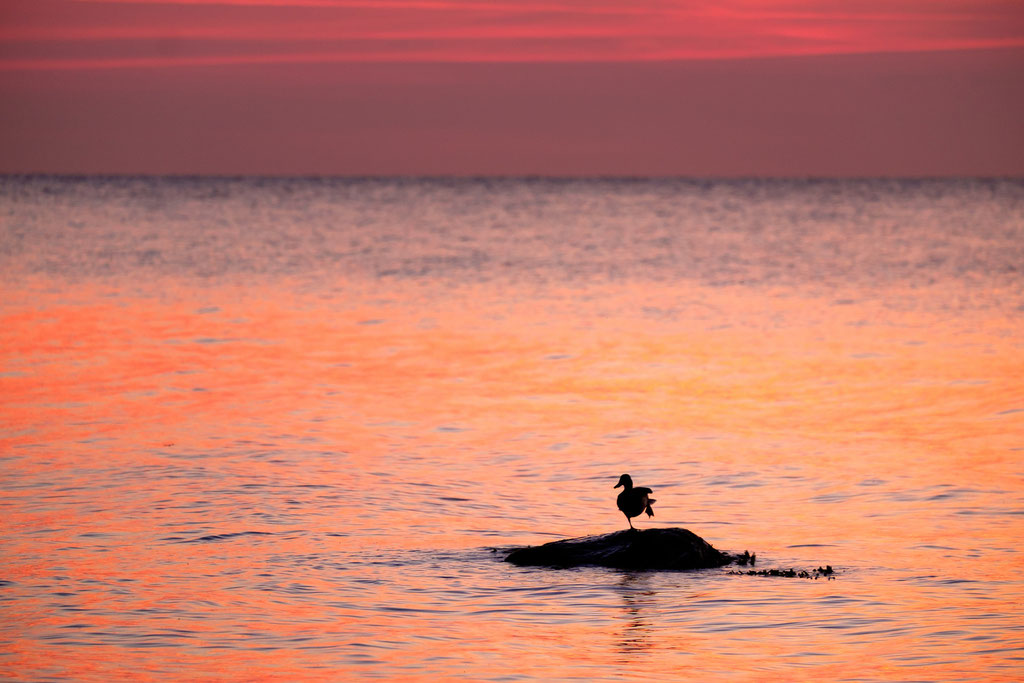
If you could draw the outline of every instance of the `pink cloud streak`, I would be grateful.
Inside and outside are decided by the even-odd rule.
[[[836,2],[735,0],[728,3],[640,1],[634,3],[566,1],[547,3],[464,0],[166,0],[17,0],[0,12],[0,71],[170,67],[231,64],[282,64],[355,61],[466,62],[613,62],[992,49],[1024,46],[1024,22],[1016,2],[953,0],[892,0],[888,2]]]

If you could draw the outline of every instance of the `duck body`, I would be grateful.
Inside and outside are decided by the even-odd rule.
[[[634,487],[630,474],[623,474],[614,488],[622,486],[624,490],[617,496],[617,507],[627,518],[630,528],[633,529],[631,518],[639,516],[643,512],[647,513],[648,517],[653,517],[654,513],[651,505],[656,501],[649,496],[654,492],[649,488],[643,487]]]

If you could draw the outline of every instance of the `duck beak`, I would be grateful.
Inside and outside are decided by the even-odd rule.
[[[612,488],[617,488],[623,485],[622,481],[621,480]]]

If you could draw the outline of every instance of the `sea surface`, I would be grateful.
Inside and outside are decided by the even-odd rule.
[[[95,178],[3,177],[0,194],[0,679],[16,681],[343,680],[597,681],[652,680],[1020,681],[1024,676],[1024,188],[1022,180],[691,180]],[[737,575],[734,568],[681,572],[518,568],[501,561],[508,548],[625,529],[612,487],[623,472],[654,491],[656,517],[637,519],[638,527],[687,527],[723,551],[757,553],[757,569],[836,570],[831,580]]]

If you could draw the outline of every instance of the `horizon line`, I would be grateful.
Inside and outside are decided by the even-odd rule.
[[[44,171],[22,172],[0,171],[0,179],[48,179],[75,180],[108,179],[209,180],[235,181],[240,180],[399,181],[421,182],[426,181],[512,181],[516,182],[581,181],[632,181],[733,182],[766,181],[905,181],[918,182],[954,180],[963,181],[1007,181],[1024,182],[1024,175],[986,174],[881,174],[873,175],[853,174],[849,175],[831,174],[741,174],[736,175],[660,174],[552,174],[530,173],[490,174],[469,173],[463,174],[406,173],[402,174],[359,174],[347,173],[329,174],[307,173],[210,173],[174,172],[170,173],[132,172],[50,172]]]
[[[641,55],[619,58],[594,58],[574,56],[503,57],[499,56],[456,57],[428,56],[416,59],[407,54],[368,56],[344,53],[315,53],[218,55],[179,57],[75,58],[0,60],[0,72],[63,71],[240,67],[347,64],[423,66],[502,65],[623,65],[795,60],[818,58],[871,57],[1024,51],[1024,39],[1009,39],[999,44],[989,42],[974,44],[966,43],[944,47],[916,47],[876,49],[816,50],[785,52],[740,52],[733,54],[694,54],[685,56]]]

